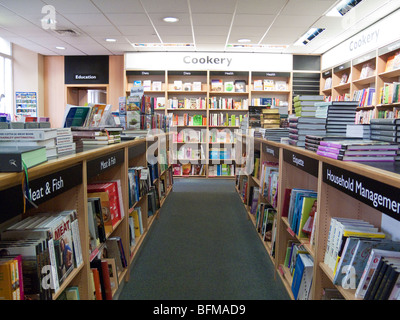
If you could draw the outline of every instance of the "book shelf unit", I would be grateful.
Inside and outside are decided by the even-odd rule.
[[[386,86],[400,81],[400,65],[389,70],[387,68],[388,60],[392,60],[393,56],[400,50],[400,39],[387,45],[331,68],[321,71],[321,80],[320,95],[331,96],[332,101],[340,100],[345,94],[349,94],[351,100],[353,100],[356,93],[359,92],[360,101],[366,101],[357,108],[358,113],[361,113],[366,121],[368,124],[371,117],[389,118],[397,117],[399,103],[391,101],[387,102],[383,101],[382,94],[384,96],[383,91]],[[325,84],[327,80],[332,74],[332,89],[325,89]],[[347,82],[343,84],[339,83],[344,73],[349,75]],[[393,94],[392,89],[388,90],[387,94]]]
[[[400,167],[396,164],[365,164],[335,160],[317,155],[313,152],[304,149],[259,138],[254,138],[255,150],[260,149],[260,167],[264,161],[279,161],[278,200],[276,226],[275,257],[271,255],[270,245],[260,238],[270,256],[275,268],[275,272],[286,288],[290,297],[294,299],[291,288],[293,278],[288,268],[283,265],[285,260],[287,244],[289,240],[299,241],[314,260],[312,287],[310,293],[310,299],[317,300],[323,299],[324,288],[337,288],[345,300],[358,300],[355,296],[355,289],[346,289],[339,285],[333,285],[334,273],[324,262],[329,230],[332,217],[344,217],[356,219],[362,219],[381,229],[382,215],[388,215],[399,221],[398,215],[392,209],[381,206],[375,207],[373,202],[362,195],[360,191],[348,189],[330,179],[330,174],[339,177],[343,176],[345,180],[353,181],[369,190],[387,197],[394,201],[399,201],[397,196],[400,185]],[[310,189],[317,192],[317,213],[315,219],[315,237],[312,245],[308,239],[300,238],[290,229],[287,217],[283,216],[284,201],[286,188],[301,188]],[[262,182],[251,178],[252,172],[236,176],[236,190],[242,198],[244,182],[251,180],[250,184],[261,186]],[[242,135],[237,138],[242,143],[252,143],[248,137]],[[249,218],[255,225],[256,216],[251,214],[246,205]],[[259,196],[259,201],[266,201]]]
[[[130,248],[129,241],[129,218],[128,175],[128,166],[147,166],[146,157],[147,143],[144,138],[132,141],[124,142],[70,155],[41,164],[28,170],[30,190],[39,190],[46,187],[55,179],[62,182],[62,187],[54,191],[50,189],[35,201],[37,208],[28,205],[24,211],[23,196],[21,190],[22,173],[0,173],[0,197],[6,209],[0,216],[0,233],[9,226],[26,217],[43,212],[54,212],[66,210],[76,210],[78,219],[80,243],[83,259],[83,263],[72,271],[60,286],[59,290],[53,294],[53,300],[58,298],[65,288],[72,286],[78,286],[81,300],[88,300],[91,295],[90,275],[91,271],[90,262],[94,257],[90,255],[89,247],[88,196],[87,185],[91,183],[116,180],[120,180],[124,215],[113,227],[112,231],[108,232],[107,237],[120,237],[122,242],[128,263],[127,267],[118,274],[119,287],[117,291],[113,292],[114,298],[122,288],[125,281],[129,281],[129,272],[134,258],[152,224],[158,215],[159,210],[151,216],[147,217],[147,195],[136,204],[142,207],[144,231],[140,238],[136,240],[135,248]],[[161,200],[161,205],[172,189],[172,179],[168,178],[171,172],[168,166],[159,176],[155,184],[161,183],[165,184],[165,192]],[[103,243],[97,249],[102,249]]]
[[[205,166],[204,174],[200,175],[185,174],[173,175],[177,177],[215,178],[234,178],[234,171],[236,167],[234,156],[235,139],[217,141],[211,140],[212,135],[219,131],[230,130],[230,136],[234,138],[234,131],[240,127],[236,121],[242,117],[247,116],[252,99],[269,98],[273,102],[278,100],[287,102],[289,110],[292,103],[292,74],[288,72],[213,71],[194,71],[152,70],[148,71],[136,70],[125,70],[125,79],[126,94],[130,94],[130,89],[135,81],[141,81],[142,85],[145,80],[161,82],[161,91],[145,90],[144,94],[155,98],[160,97],[165,99],[165,109],[153,109],[157,112],[166,115],[171,114],[176,117],[190,117],[194,115],[201,115],[206,118],[204,123],[200,126],[189,126],[185,124],[172,127],[171,133],[192,130],[198,132],[205,131],[204,138],[193,141],[176,141],[173,137],[169,151],[173,151],[169,156],[171,164],[186,163],[200,164]],[[189,107],[179,108],[171,108],[170,101],[174,98],[181,101],[192,98],[205,98],[205,108],[199,109],[193,109]],[[266,80],[281,81],[286,83],[286,88],[274,88],[274,90],[254,90],[254,80],[262,81]],[[176,160],[176,151],[183,147],[203,149],[204,155],[201,159],[197,157],[182,157]],[[226,107],[218,102],[227,99],[242,100],[242,107]],[[211,160],[210,151],[231,151],[230,156]],[[185,91],[185,83],[192,83],[201,81],[201,90],[190,90]],[[245,80],[244,92],[235,92],[235,80]],[[221,79],[222,87],[220,91],[213,90],[212,80]],[[225,165],[230,165],[230,175],[220,175],[223,164],[224,173],[227,169]],[[231,82],[233,86],[232,91],[225,91],[225,82]],[[176,90],[175,84],[182,84],[182,90]],[[243,106],[243,100],[247,101]],[[174,82],[179,80],[181,83]]]
[[[250,77],[250,93],[249,106],[255,106],[266,105],[262,103],[262,98],[266,98],[272,100],[271,106],[280,106],[278,102],[285,102],[285,105],[290,106],[292,105],[292,93],[291,89],[292,85],[291,81],[292,77],[290,72],[262,72],[258,71],[256,72],[252,71]],[[263,88],[256,87],[256,82],[263,83]],[[270,85],[267,90],[267,85],[264,86],[264,82],[268,82],[266,81],[270,81]]]

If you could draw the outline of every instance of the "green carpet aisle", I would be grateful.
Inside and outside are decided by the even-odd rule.
[[[120,300],[160,299],[192,300],[203,299],[249,299],[253,300],[264,299],[282,300],[290,299],[279,278],[274,280],[273,265],[259,239],[251,222],[247,219],[245,211],[240,199],[234,188],[233,180],[174,179],[174,190],[165,202],[160,215],[145,240],[132,268],[130,280],[123,289],[119,297]]]

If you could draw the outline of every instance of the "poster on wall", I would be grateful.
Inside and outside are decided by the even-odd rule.
[[[37,117],[37,93],[35,92],[16,92],[16,106],[15,115],[18,117]]]

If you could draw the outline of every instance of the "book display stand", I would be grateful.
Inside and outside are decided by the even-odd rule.
[[[36,208],[28,202],[24,203],[21,185],[23,173],[17,172],[0,174],[0,195],[4,208],[0,220],[1,233],[13,225],[26,218],[46,212],[55,212],[69,210],[76,210],[79,226],[78,230],[80,241],[74,243],[74,252],[80,248],[82,260],[72,271],[57,290],[53,290],[51,298],[55,300],[61,296],[66,288],[75,286],[79,288],[80,300],[90,300],[95,298],[93,283],[93,271],[96,259],[103,261],[105,250],[110,256],[113,240],[117,244],[116,275],[111,279],[112,291],[102,298],[111,299],[116,297],[124,282],[129,280],[129,275],[133,260],[154,221],[158,217],[161,206],[172,189],[172,173],[171,166],[167,164],[168,159],[152,165],[152,173],[147,177],[143,174],[140,182],[148,183],[142,197],[131,205],[130,200],[130,189],[128,171],[130,167],[144,168],[146,170],[151,166],[147,163],[146,150],[156,150],[155,156],[166,155],[165,137],[154,136],[153,140],[139,139],[111,145],[62,157],[58,159],[50,160],[28,170],[29,183],[29,191],[33,197]],[[111,216],[112,224],[107,224],[104,220],[105,237],[93,247],[92,227],[94,222],[90,220],[88,200],[94,194],[89,192],[90,185],[109,185],[115,185],[115,192],[112,199],[110,192],[108,201],[115,200],[120,209],[118,217]],[[141,212],[141,233],[135,237],[131,215],[134,210],[139,207]],[[154,197],[155,191],[158,195],[157,200],[158,205],[154,206],[149,200],[150,194]],[[124,258],[119,257],[122,251]],[[104,210],[105,203],[101,202]],[[100,228],[95,230],[100,233]]]
[[[272,237],[268,240],[259,228],[258,216],[260,208],[252,213],[251,202],[244,203],[249,218],[253,223],[259,234],[261,239],[275,266],[276,273],[282,281],[292,299],[296,299],[294,280],[296,276],[293,269],[288,262],[288,253],[291,249],[292,244],[296,243],[298,253],[305,253],[313,260],[312,275],[312,283],[307,290],[307,299],[319,300],[325,298],[325,294],[330,290],[334,289],[340,293],[342,299],[351,300],[361,299],[355,295],[356,288],[347,287],[345,283],[334,284],[335,272],[326,262],[326,255],[330,233],[332,218],[342,218],[362,220],[380,229],[381,225],[382,215],[387,215],[399,221],[397,212],[398,192],[400,185],[400,171],[396,162],[388,164],[376,163],[362,164],[354,162],[345,162],[320,156],[313,152],[301,148],[262,139],[238,135],[237,140],[244,144],[254,142],[254,148],[260,152],[259,168],[253,168],[260,171],[259,180],[253,176],[253,172],[236,175],[236,187],[241,198],[252,186],[261,188],[265,182],[271,183],[263,172],[262,167],[275,162],[279,162],[279,173],[276,205],[263,197],[264,193],[260,192],[257,200],[258,204],[275,205],[276,214],[271,223],[272,227]],[[295,188],[313,191],[317,193],[317,209],[313,214],[315,227],[310,236],[303,236],[295,230],[288,216],[289,203],[288,190],[292,192]]]

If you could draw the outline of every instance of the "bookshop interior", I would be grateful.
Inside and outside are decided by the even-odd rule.
[[[0,300],[393,300],[400,300],[400,27],[400,0],[112,0],[0,0],[0,235]],[[243,305],[212,306],[209,313],[245,314]],[[186,313],[185,309],[163,309],[161,305],[153,314]]]

